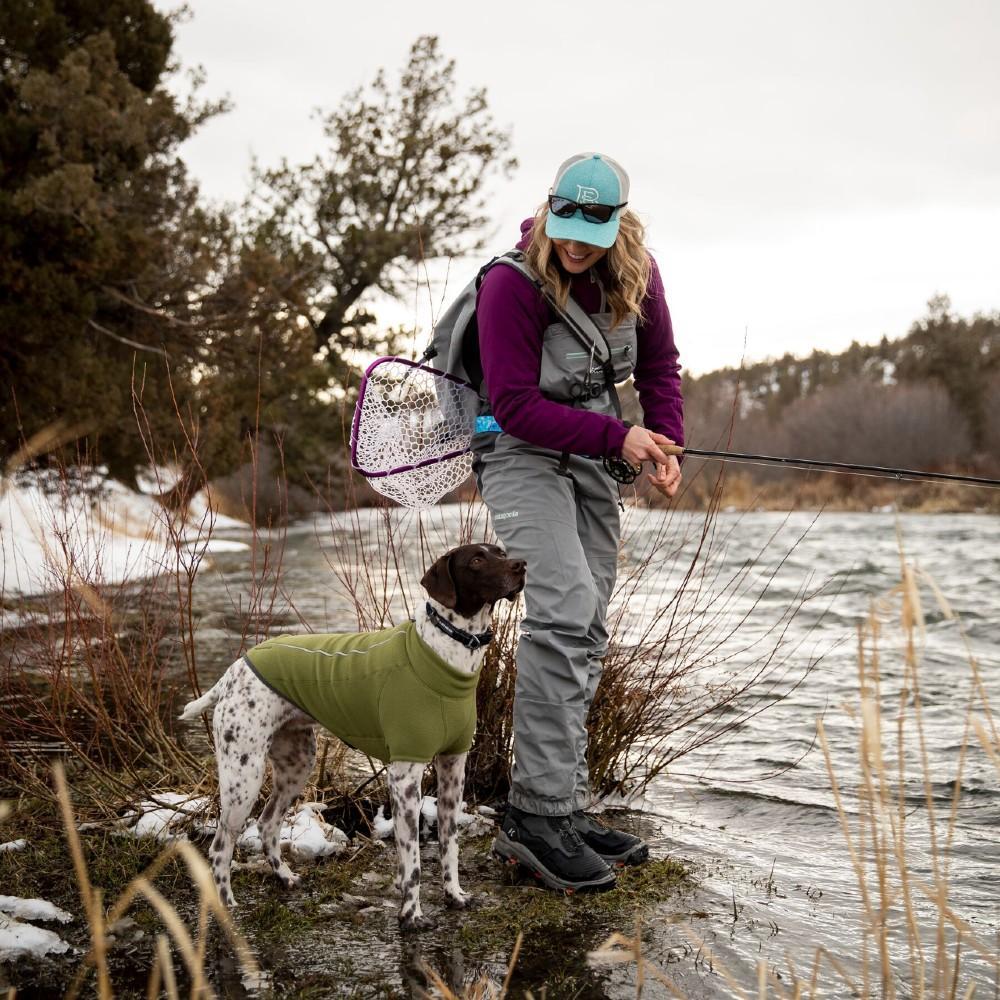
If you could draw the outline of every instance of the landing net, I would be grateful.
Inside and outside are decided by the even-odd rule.
[[[472,458],[469,448],[480,403],[478,394],[468,383],[429,367],[397,357],[378,358],[367,370],[363,378],[352,427],[351,456],[352,467],[367,478],[374,489],[402,505],[416,509],[431,507],[470,475]]]

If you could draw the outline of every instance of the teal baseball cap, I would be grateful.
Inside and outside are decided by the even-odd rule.
[[[627,203],[629,191],[629,178],[623,167],[612,158],[593,152],[584,152],[571,157],[560,166],[550,192],[545,231],[549,238],[571,240],[606,248],[613,246],[618,234],[621,213]]]

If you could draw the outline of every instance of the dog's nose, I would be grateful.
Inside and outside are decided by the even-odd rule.
[[[526,569],[526,560],[513,560],[510,564],[512,570],[516,572],[524,572]]]

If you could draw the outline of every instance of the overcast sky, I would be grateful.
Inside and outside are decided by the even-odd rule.
[[[999,0],[839,0],[668,2],[384,2],[350,3],[313,0],[192,0],[193,18],[178,29],[177,52],[184,65],[205,67],[208,96],[230,95],[236,110],[209,123],[183,150],[191,169],[209,198],[238,202],[247,189],[251,155],[266,165],[308,159],[323,149],[314,108],[329,107],[384,66],[393,79],[418,34],[438,34],[444,53],[456,61],[461,90],[484,85],[497,122],[510,128],[520,167],[512,180],[492,181],[496,253],[513,244],[520,222],[544,199],[558,163],[574,152],[593,149],[615,156],[632,176],[630,203],[648,225],[648,240],[663,273],[682,361],[695,373],[733,364],[753,359],[903,335],[934,293],[948,293],[960,314],[1000,309],[1000,5]],[[386,321],[427,324],[432,311],[428,294],[382,311]],[[476,271],[474,261],[452,269],[453,289]]]

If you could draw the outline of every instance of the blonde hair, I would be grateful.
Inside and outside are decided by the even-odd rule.
[[[629,315],[634,314],[641,320],[643,303],[651,273],[651,261],[644,244],[644,227],[635,213],[625,209],[621,214],[619,233],[614,244],[596,265],[604,280],[605,291],[612,314],[612,325],[616,326]],[[544,232],[549,206],[544,203],[535,214],[529,245],[526,250],[526,259],[539,276],[560,307],[565,308],[570,293],[571,277],[559,266],[552,239]]]

